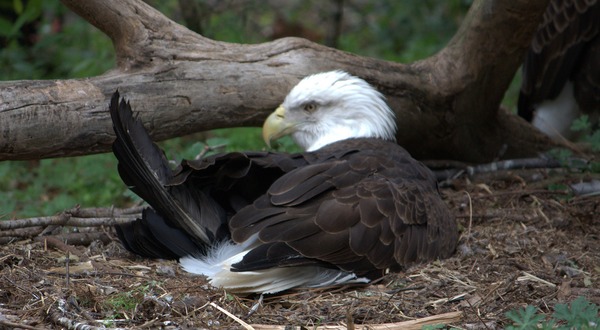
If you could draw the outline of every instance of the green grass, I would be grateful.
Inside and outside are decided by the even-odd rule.
[[[79,205],[86,207],[108,206],[112,205],[123,206],[131,202],[132,196],[121,181],[116,170],[116,161],[112,155],[107,154],[59,159],[47,159],[39,161],[24,161],[4,162],[0,163],[0,196],[0,217],[6,219],[51,215],[63,210]]]
[[[106,299],[101,302],[101,308],[108,313],[113,313],[107,317],[108,320],[113,319],[121,319],[132,315],[138,305],[142,303],[147,296],[155,296],[160,295],[154,291],[160,290],[160,284],[155,281],[148,281],[145,285],[140,285],[127,292],[118,292],[108,296]],[[114,326],[110,321],[106,325]]]

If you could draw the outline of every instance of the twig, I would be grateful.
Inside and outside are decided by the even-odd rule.
[[[133,221],[136,217],[136,215],[131,215],[126,217],[112,218],[114,217],[92,218],[86,218],[74,217],[61,213],[60,215],[45,217],[37,217],[22,219],[0,221],[0,231],[21,228],[56,225],[83,227],[112,226],[112,225],[125,223]]]
[[[355,324],[354,326],[359,329],[363,328],[372,330],[395,329],[406,329],[410,330],[415,329],[422,329],[423,326],[427,325],[444,324],[448,324],[459,321],[464,314],[460,311],[455,312],[451,312],[412,320],[394,323],[376,324]],[[280,330],[287,329],[287,326],[279,325],[275,325],[253,324],[252,327],[256,330]],[[323,326],[309,327],[312,329],[320,330],[339,329],[346,329],[346,326],[336,325],[327,325]]]
[[[53,247],[63,251],[66,253],[70,253],[71,255],[75,255],[81,259],[83,261],[84,256],[74,247],[66,244],[55,237],[51,236],[47,236],[49,237],[42,237],[39,239],[46,241],[46,242],[49,247]]]
[[[549,286],[554,288],[555,286],[556,288],[556,284],[549,282],[531,274],[526,272],[523,272],[524,276],[519,277],[518,276],[517,281],[527,281],[529,280],[541,283]]]
[[[473,313],[485,328],[489,330],[490,329],[486,323],[481,317],[479,312],[476,309],[470,302],[471,301],[467,300],[466,301],[469,306],[473,311]]]
[[[140,214],[146,206],[133,206],[135,207],[121,209],[112,207],[108,208],[76,208],[70,212],[75,217],[88,218],[116,217]]]
[[[571,184],[570,187],[574,194],[580,196],[595,196],[600,194],[600,180],[592,180],[588,182],[582,182]]]
[[[16,238],[31,237],[36,236],[41,233],[44,229],[44,227],[40,226],[33,226],[35,227],[23,228],[19,228],[8,230],[2,230],[0,227],[0,237],[12,237]],[[0,221],[0,225],[1,224],[5,221]]]
[[[216,150],[225,148],[228,145],[226,144],[220,144],[212,146],[207,144],[204,147],[199,154],[195,156],[194,160],[199,160],[205,157],[208,152],[212,151],[216,151]]]
[[[5,326],[9,328],[20,329],[36,330],[40,330],[44,328],[41,328],[35,327],[23,324],[16,323],[5,320],[0,319],[0,326]]]
[[[561,164],[558,160],[554,159],[544,158],[526,158],[522,159],[518,159],[508,160],[493,162],[487,164],[483,164],[474,166],[469,166],[465,168],[466,174],[471,175],[482,173],[494,172],[502,170],[518,169],[535,168],[556,168],[561,166]]]
[[[474,196],[473,199],[493,198],[502,196],[513,195],[518,195],[520,196],[538,194],[549,194],[562,195],[566,195],[569,193],[565,191],[555,190],[547,190],[540,189],[536,190],[526,190],[510,191],[496,192],[492,194]]]
[[[552,158],[541,157],[539,158],[529,158],[506,160],[471,166],[463,163],[449,163],[452,168],[442,169],[435,169],[437,163],[431,162],[430,166],[437,177],[438,181],[443,181],[456,178],[464,174],[471,176],[478,174],[494,172],[505,170],[522,169],[558,168],[563,166],[563,164],[557,160]],[[584,164],[588,162],[584,159],[576,158],[572,158],[568,160],[566,167],[569,167],[570,164]]]
[[[53,232],[61,226],[84,227],[92,227],[111,226],[130,222],[138,218],[143,207],[136,207],[124,209],[106,208],[90,208],[82,209],[77,207],[64,211],[57,215],[45,217],[36,217],[23,219],[7,220],[0,221],[0,244],[5,244],[20,239],[46,235]],[[104,243],[108,243],[111,239],[105,234],[97,234],[73,233],[65,237],[60,238],[72,244],[85,244],[97,239],[101,239]],[[101,235],[96,237],[92,235]]]
[[[66,270],[65,274],[66,280],[66,285],[68,291],[70,288],[70,253],[71,252],[67,251],[65,261],[65,266]]]
[[[150,320],[139,326],[137,327],[142,328],[160,328],[153,325],[159,321],[159,320],[156,316],[155,318]]]
[[[81,253],[78,249],[71,245],[67,245],[56,237],[52,236],[42,237],[36,238],[36,240],[45,241],[49,247],[53,247],[66,253],[70,253],[71,255],[75,255],[79,258],[80,262],[87,261],[89,258]],[[91,260],[90,262],[93,268],[101,272],[108,273],[115,273],[114,269],[106,263],[102,263]]]
[[[415,285],[411,286],[402,288],[395,289],[386,293],[390,294],[395,294],[400,292],[415,291],[423,289],[427,287],[423,285]]]
[[[255,330],[255,328],[231,313],[213,302],[210,302],[209,305],[216,308],[217,309],[226,315],[234,320],[247,330]]]
[[[50,313],[50,319],[56,324],[65,327],[70,330],[72,329],[75,330],[128,330],[124,328],[109,328],[102,326],[93,326],[82,323],[75,320],[70,319],[65,316],[61,316],[58,311]]]
[[[47,236],[40,236],[32,238],[35,241],[42,242],[49,237],[52,237],[69,245],[88,245],[94,241],[100,241],[105,244],[109,244],[112,240],[106,233],[102,232],[98,232],[96,233],[70,233],[57,235]]]
[[[466,245],[468,249],[469,247],[469,242],[471,238],[471,234],[473,219],[473,208],[471,195],[466,191],[465,192],[468,198],[469,204],[469,220],[467,236],[465,244]]]
[[[257,302],[253,304],[249,311],[245,317],[245,319],[247,319],[251,316],[258,310],[260,306],[262,306],[263,301],[264,297],[264,294],[261,294]]]
[[[87,233],[71,233],[56,235],[38,236],[42,231],[41,229],[33,231],[29,229],[25,230],[21,229],[17,233],[5,232],[0,232],[0,245],[5,245],[14,242],[33,237],[33,240],[37,242],[44,242],[46,238],[53,237],[70,245],[88,245],[92,242],[97,241],[101,241],[104,245],[109,243],[114,240],[105,232]]]

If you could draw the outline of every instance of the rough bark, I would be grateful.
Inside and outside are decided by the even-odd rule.
[[[268,113],[281,102],[291,86],[307,74],[334,69],[343,69],[368,80],[386,95],[398,118],[398,141],[418,158],[447,159],[482,162],[496,158],[528,156],[548,148],[552,143],[520,119],[499,109],[500,102],[519,64],[548,0],[475,1],[456,35],[442,51],[432,57],[407,65],[354,55],[296,38],[287,38],[256,45],[231,44],[207,39],[173,22],[140,0],[61,0],[65,5],[101,30],[113,40],[118,67],[95,78],[46,81],[12,81],[0,83],[0,159],[31,159],[78,155],[108,151],[114,137],[107,109],[110,96],[117,88],[130,101],[155,139],[160,140],[213,128],[260,125]]]

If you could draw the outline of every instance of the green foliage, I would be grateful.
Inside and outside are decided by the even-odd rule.
[[[571,130],[577,132],[585,132],[591,129],[591,124],[589,121],[589,116],[587,115],[583,115],[578,118],[574,120],[571,126]]]
[[[248,150],[266,150],[267,148],[262,138],[262,130],[259,128],[254,128],[244,127],[246,128],[220,129],[211,131],[211,133],[214,137],[207,140],[208,145],[226,144],[225,152],[233,151]],[[300,152],[301,150],[293,141],[290,136],[287,136],[275,142],[270,150],[274,151],[295,152]]]
[[[112,310],[116,313],[120,313],[133,311],[137,304],[141,303],[141,298],[144,298],[138,295],[131,292],[120,292],[122,293],[117,293],[113,296],[105,300],[104,304],[107,310]]]
[[[11,7],[8,2],[1,5],[2,13],[0,17],[0,57],[0,80],[77,78],[97,75],[106,71],[114,66],[114,59],[113,48],[109,38],[91,25],[71,12],[57,1],[32,0],[26,1],[14,0]]]
[[[103,300],[101,304],[103,309],[114,312],[111,316],[113,319],[118,318],[123,318],[125,314],[131,315],[137,306],[142,303],[145,297],[155,295],[154,290],[160,287],[156,281],[150,281],[145,284],[136,287],[130,291],[124,292],[117,292],[107,297],[107,299]]]
[[[573,156],[573,152],[569,149],[557,148],[551,150],[547,152],[547,156],[551,157],[555,159],[560,163],[561,167],[566,168],[572,171],[577,172],[583,172],[600,173],[600,162],[593,160],[591,161]]]
[[[512,330],[545,329],[557,329],[561,330],[572,329],[596,329],[600,324],[600,318],[598,315],[598,306],[589,302],[584,297],[579,297],[571,302],[570,306],[566,304],[556,304],[554,313],[549,321],[544,314],[538,314],[535,307],[529,305],[523,309],[514,310],[510,311],[505,314],[508,319],[513,322],[512,325],[507,326],[507,329]]]
[[[267,150],[267,147],[263,141],[261,129],[257,127],[241,127],[235,128],[216,129],[207,132],[169,140],[159,143],[159,146],[166,151],[167,158],[176,162],[186,159],[193,159],[197,157],[201,154],[205,156],[211,155],[217,153],[239,151],[246,151]],[[295,144],[290,137],[285,137],[275,143],[270,150],[274,151],[297,152],[302,151]]]
[[[562,148],[557,148],[555,149],[551,149],[551,150],[547,152],[547,155],[559,161],[562,167],[568,167],[570,158],[573,156],[573,152],[571,150]]]
[[[567,192],[570,191],[569,186],[563,183],[553,183],[548,186],[548,190],[551,191],[563,191]]]
[[[553,316],[556,320],[566,323],[565,329],[576,328],[583,329],[587,328],[588,329],[600,327],[600,318],[598,315],[598,306],[589,302],[584,298],[580,296],[576,300],[572,301],[570,306],[566,304],[556,304],[555,309]]]
[[[50,215],[77,205],[88,207],[108,206],[112,205],[123,206],[132,200],[131,196],[118,176],[116,169],[116,161],[112,155],[105,154],[63,159],[48,159],[37,161],[0,162],[0,196],[0,218],[30,217],[42,215]]]
[[[507,329],[512,330],[524,330],[529,329],[536,328],[539,323],[544,320],[544,316],[536,313],[536,308],[532,306],[528,305],[525,309],[521,309],[514,311],[510,311],[506,313],[506,317],[514,322],[512,326],[508,326]]]
[[[589,143],[593,151],[600,151],[600,129],[594,129],[592,124],[589,119],[589,115],[582,115],[572,123],[571,130],[575,132],[580,132],[582,135],[581,140],[584,142]]]
[[[403,1],[369,2],[362,10],[367,14],[360,16],[361,23],[350,26],[342,35],[339,42],[340,48],[358,54],[407,63],[422,59],[433,54],[441,49],[450,39],[456,31],[472,1],[444,1],[427,0],[416,2]]]
[[[258,150],[265,149],[265,145],[262,138],[262,132],[260,128],[256,127],[244,127],[240,128],[233,128],[219,129],[211,131],[211,137],[206,140],[207,144],[214,145],[225,144],[225,149],[221,151],[227,152],[245,150]]]

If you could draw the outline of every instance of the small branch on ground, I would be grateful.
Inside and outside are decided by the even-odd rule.
[[[86,246],[90,244],[95,241],[100,241],[104,244],[109,244],[112,240],[110,236],[103,232],[98,232],[94,233],[72,233],[64,234],[49,236],[44,236],[34,237],[33,240],[36,241],[43,242],[47,237],[51,237],[59,240],[64,243],[68,245],[77,245]]]
[[[556,168],[561,167],[561,162],[555,159],[543,157],[537,158],[528,158],[499,161],[473,166],[457,162],[450,163],[450,168],[444,169],[434,169],[436,168],[440,168],[441,163],[436,161],[432,162],[425,162],[433,171],[439,181],[454,179],[464,174],[471,176],[478,174],[517,169],[550,168]]]
[[[115,217],[119,216],[132,215],[139,215],[146,206],[136,206],[129,208],[123,208],[123,209],[111,207],[107,208],[82,208],[76,207],[72,209],[67,211],[74,217],[87,218]]]
[[[52,225],[59,226],[91,227],[104,226],[111,226],[117,224],[126,223],[131,221],[140,216],[141,208],[138,207],[127,209],[120,209],[108,208],[102,209],[98,208],[84,209],[76,208],[64,211],[57,215],[45,217],[36,217],[23,219],[5,220],[0,222],[0,230],[5,230],[21,228],[26,228],[40,226],[48,226]]]
[[[36,241],[42,241],[48,237],[53,237],[68,244],[79,245],[86,245],[95,240],[99,240],[106,244],[112,240],[107,233],[97,231],[86,233],[82,232],[72,233],[57,232],[56,230],[64,226],[78,227],[80,231],[85,231],[84,227],[108,227],[133,221],[140,216],[141,211],[143,207],[137,206],[132,208],[118,209],[112,207],[108,208],[86,208],[82,209],[78,207],[64,211],[57,215],[45,217],[37,217],[22,219],[6,220],[0,221],[0,244],[7,244],[14,241],[30,238],[35,238]],[[53,232],[54,236],[47,236]]]
[[[354,325],[358,328],[365,328],[377,330],[378,329],[422,329],[423,326],[428,325],[444,324],[446,325],[460,321],[463,315],[462,311],[457,311],[417,319],[394,323]],[[279,325],[273,325],[251,324],[252,328],[256,330],[282,330],[287,328],[287,326]],[[313,328],[315,329],[346,329],[346,326],[339,326],[339,327],[329,325],[325,326],[319,326]]]
[[[18,323],[12,322],[5,320],[0,319],[0,326],[5,326],[8,328],[21,329],[40,330],[40,328],[27,325]]]
[[[593,180],[589,182],[582,182],[571,184],[570,187],[574,194],[578,196],[596,196],[600,194],[600,180]]]
[[[12,220],[7,220],[0,222],[0,230],[35,227],[40,226],[60,225],[64,226],[83,227],[114,226],[113,225],[130,222],[136,218],[135,216],[115,218],[85,218],[69,217],[66,221],[62,215],[57,216],[41,217]]]
[[[74,247],[70,245],[68,245],[63,242],[55,237],[51,236],[47,236],[49,237],[39,237],[35,239],[38,241],[45,241],[48,247],[53,247],[59,250],[61,250],[72,255],[74,255],[80,258],[84,258],[84,256]]]
[[[7,229],[7,230],[0,227],[0,238],[8,237],[21,238],[33,237],[39,235],[45,228],[41,226],[33,226],[31,227],[23,228]],[[0,224],[4,223],[0,220]]]

